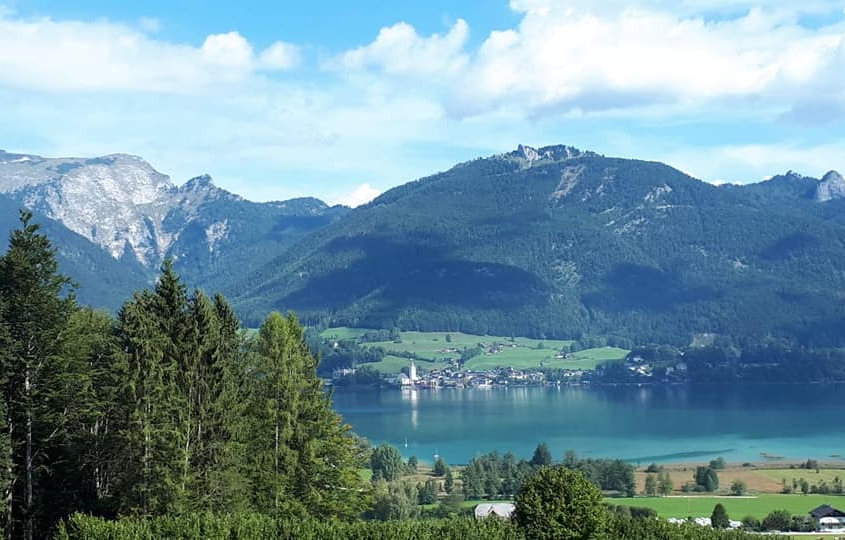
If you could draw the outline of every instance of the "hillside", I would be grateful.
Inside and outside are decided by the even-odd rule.
[[[448,171],[397,187],[338,221],[316,231],[246,278],[234,301],[249,325],[271,308],[296,310],[306,322],[353,326],[454,331],[567,339],[593,335],[688,344],[693,335],[707,332],[740,336],[783,336],[810,344],[841,344],[837,327],[845,315],[842,298],[845,275],[845,225],[842,220],[841,176],[830,172],[823,181],[789,174],[749,186],[713,186],[660,163],[606,157],[564,146],[533,148],[521,146],[516,151],[461,164]]]

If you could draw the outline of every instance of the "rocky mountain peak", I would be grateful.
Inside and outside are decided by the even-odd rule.
[[[836,170],[831,170],[823,176],[817,187],[815,197],[818,202],[824,202],[835,199],[845,198],[845,180]]]
[[[543,163],[558,162],[586,155],[593,155],[593,152],[584,152],[574,147],[563,145],[553,145],[536,148],[526,145],[520,144],[516,150],[502,155],[505,159],[516,160],[524,167],[528,167],[532,166],[536,163]]]
[[[194,191],[208,189],[216,187],[211,176],[207,174],[204,174],[190,179],[180,188],[184,191]]]
[[[133,250],[137,259],[145,265],[157,265],[170,240],[158,226],[163,218],[173,185],[168,176],[157,171],[142,158],[124,153],[91,158],[48,158],[32,155],[4,154],[0,162],[0,192],[5,193],[22,205],[42,213],[104,248],[115,258],[123,257],[127,245]]]

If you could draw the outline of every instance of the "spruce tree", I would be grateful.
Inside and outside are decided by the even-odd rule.
[[[127,470],[122,480],[123,499],[130,504],[125,509],[146,514],[161,514],[183,511],[185,501],[185,468],[186,444],[184,426],[186,404],[180,374],[182,363],[181,339],[185,332],[185,311],[187,301],[184,288],[169,262],[165,262],[154,292],[146,291],[136,293],[133,300],[124,305],[119,314],[119,337],[128,356],[128,390],[133,400],[126,433]]]
[[[0,298],[5,306],[2,316],[8,335],[3,368],[5,412],[7,438],[2,444],[8,446],[11,467],[7,467],[5,490],[11,527],[7,527],[7,535],[27,539],[46,534],[46,524],[39,521],[48,508],[36,501],[44,503],[41,481],[48,476],[52,465],[50,447],[64,434],[71,405],[57,403],[57,396],[69,395],[64,391],[72,376],[58,367],[66,322],[75,309],[71,280],[59,273],[54,250],[48,238],[39,232],[39,226],[31,223],[32,214],[23,210],[20,216],[22,227],[11,232],[8,251],[0,260]]]
[[[9,344],[9,337],[4,315],[5,309],[4,299],[0,295],[0,534],[4,540],[11,539],[11,526],[10,522],[12,514],[11,502],[12,488],[12,465],[11,444],[9,428],[11,425],[8,421],[6,406],[8,389],[6,382],[8,367],[7,351]]]

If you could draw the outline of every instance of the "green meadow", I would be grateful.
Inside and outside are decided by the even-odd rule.
[[[653,508],[662,517],[666,518],[670,517],[681,518],[710,516],[716,503],[721,503],[725,508],[730,518],[734,520],[741,520],[748,515],[761,519],[774,510],[786,510],[795,515],[805,515],[811,510],[823,504],[830,504],[840,508],[845,502],[845,497],[839,496],[813,494],[809,495],[785,494],[761,494],[747,497],[721,496],[694,496],[609,498],[604,501],[613,504]]]
[[[457,358],[462,350],[480,347],[486,351],[468,360],[463,367],[468,370],[487,370],[502,367],[512,367],[518,369],[537,368],[541,367],[563,369],[594,369],[599,363],[624,359],[629,351],[614,347],[605,347],[583,350],[570,354],[565,358],[557,358],[560,352],[569,348],[574,341],[568,340],[544,340],[521,337],[485,336],[451,332],[401,332],[401,342],[388,341],[365,343],[361,346],[382,347],[388,355],[380,362],[367,365],[383,373],[395,373],[408,366],[407,356],[412,354],[420,370],[428,370],[446,367],[448,358]],[[354,339],[371,330],[345,327],[325,329],[321,334],[324,338]],[[488,353],[487,349],[496,345],[502,345],[497,353]]]

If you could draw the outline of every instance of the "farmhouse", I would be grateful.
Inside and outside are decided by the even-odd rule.
[[[510,519],[511,515],[515,508],[515,505],[511,503],[483,503],[475,506],[474,514],[476,519],[480,519],[490,517],[496,517],[506,519]]]
[[[810,511],[810,516],[818,522],[820,532],[845,532],[845,512],[837,509],[827,504],[825,504]]]

